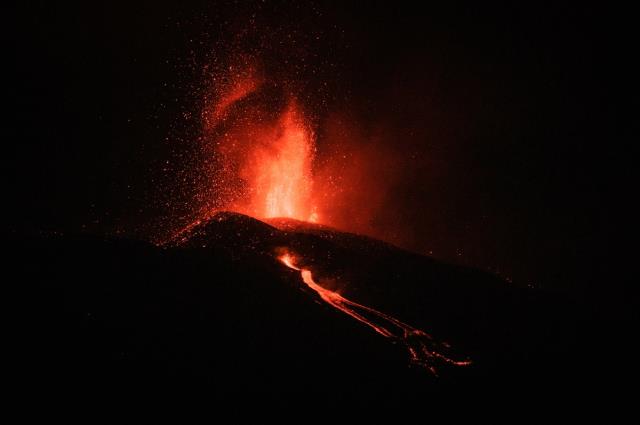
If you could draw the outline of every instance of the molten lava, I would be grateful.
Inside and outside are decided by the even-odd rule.
[[[229,209],[259,218],[284,217],[307,221],[318,221],[317,208],[313,201],[312,165],[315,149],[315,137],[304,111],[294,96],[284,89],[274,87],[266,83],[254,66],[246,66],[217,78],[210,101],[203,114],[204,141],[209,150],[205,153],[219,163],[218,168],[211,177],[216,195],[215,209]]]
[[[250,215],[262,218],[287,217],[307,221],[313,213],[313,207],[311,203],[312,187],[311,169],[313,152],[313,141],[312,134],[304,124],[304,120],[295,103],[291,102],[271,131],[267,131],[249,153],[249,157],[241,170],[241,175],[250,187],[249,203],[244,208]]]
[[[411,363],[424,368],[436,376],[436,363],[443,363],[458,366],[466,366],[472,363],[468,360],[454,360],[441,352],[449,348],[448,344],[435,342],[431,336],[423,331],[415,328],[379,311],[347,299],[335,292],[322,287],[315,282],[310,270],[296,266],[294,256],[288,252],[279,257],[280,261],[288,267],[294,270],[300,271],[303,282],[311,289],[317,293],[323,301],[371,328],[380,335],[402,343],[409,353]]]

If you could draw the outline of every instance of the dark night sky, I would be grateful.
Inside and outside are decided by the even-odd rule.
[[[230,29],[250,27],[259,33],[266,24],[274,73],[286,68],[281,59],[290,53],[293,64],[303,56],[308,61],[297,77],[304,81],[320,125],[337,113],[356,123],[360,134],[371,135],[410,164],[386,197],[389,207],[372,218],[376,234],[422,252],[433,251],[434,256],[479,267],[497,269],[518,281],[549,288],[592,289],[606,257],[613,174],[619,175],[612,139],[616,116],[607,81],[612,78],[611,17],[600,8],[475,6],[469,7],[414,6],[397,2],[311,3],[181,2],[60,6],[45,2],[29,2],[17,7],[9,25],[10,51],[5,64],[13,76],[4,82],[10,107],[4,141],[7,178],[3,179],[4,207],[9,228],[135,233],[166,213],[158,199],[171,177],[160,172],[163,162],[176,159],[176,151],[188,150],[195,124],[183,119],[186,113],[198,113],[195,95],[204,64],[231,38]],[[290,34],[303,45],[279,47],[270,42]]]

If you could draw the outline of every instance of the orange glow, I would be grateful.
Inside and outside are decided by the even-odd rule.
[[[198,140],[198,155],[194,161],[194,176],[186,184],[195,183],[196,192],[191,201],[193,219],[205,219],[216,211],[227,210],[237,212],[260,219],[287,218],[326,225],[351,232],[368,235],[403,246],[403,241],[413,240],[413,228],[397,219],[397,203],[393,195],[406,164],[384,134],[359,128],[356,120],[347,110],[336,110],[324,117],[297,84],[269,75],[261,60],[249,54],[238,54],[225,65],[217,64],[209,75],[208,85],[203,92],[201,116],[201,136]]]
[[[313,202],[313,187],[312,168],[315,150],[315,135],[302,108],[294,96],[285,90],[275,91],[260,74],[257,66],[249,62],[216,75],[211,94],[205,100],[203,115],[204,141],[208,160],[216,163],[218,168],[209,176],[215,200],[209,205],[214,205],[213,209],[228,209],[258,218],[286,217],[299,220],[318,222],[318,207]]]
[[[366,306],[347,299],[335,292],[324,288],[314,281],[311,270],[298,267],[295,262],[295,257],[288,252],[279,257],[280,261],[288,267],[301,273],[301,278],[307,286],[318,294],[323,301],[371,328],[376,332],[386,338],[401,342],[406,348],[409,354],[411,363],[422,367],[437,376],[436,363],[444,363],[456,366],[466,366],[472,363],[468,360],[454,360],[441,352],[449,348],[448,344],[435,342],[431,336],[423,331],[415,328],[388,315]]]
[[[212,99],[205,99],[205,105],[203,117],[203,124],[206,129],[210,129],[228,117],[235,105],[259,88],[263,82],[253,65],[242,65],[239,67],[230,67],[227,75],[218,76],[218,81],[216,81],[216,89],[217,93],[213,101],[209,102]]]
[[[285,254],[279,257],[279,260],[285,264],[288,267],[295,270],[300,271],[301,269],[294,265],[294,258],[288,253]]]
[[[274,126],[263,133],[251,151],[249,159],[241,170],[241,175],[250,187],[248,204],[239,208],[250,215],[261,218],[286,217],[309,221],[313,213],[311,202],[312,179],[311,172],[313,145],[312,135],[305,125],[304,120],[295,103],[291,102]]]

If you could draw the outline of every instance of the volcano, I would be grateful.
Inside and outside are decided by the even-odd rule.
[[[140,389],[197,385],[219,395],[242,397],[310,393],[395,399],[420,398],[434,388],[490,382],[521,386],[553,378],[555,382],[572,382],[579,371],[575,359],[579,341],[566,335],[578,335],[578,307],[562,296],[517,287],[482,271],[448,265],[370,238],[319,225],[288,219],[261,221],[238,213],[220,212],[182,232],[162,246],[127,240],[71,235],[6,236],[6,242],[15,247],[7,264],[20,276],[16,306],[20,306],[20,372],[26,381],[45,388],[63,380],[79,388],[126,387]],[[369,326],[322,300],[321,289],[381,315],[376,317],[362,310],[356,313],[387,330],[394,320],[428,336],[430,353],[456,361],[429,359],[437,374],[410,359],[411,345],[403,343],[402,336],[386,338]],[[318,287],[305,285],[299,270],[307,271]],[[291,268],[281,261],[284,254],[297,262]],[[382,316],[392,318],[386,324],[379,321]]]

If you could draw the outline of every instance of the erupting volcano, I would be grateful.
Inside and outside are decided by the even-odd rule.
[[[326,411],[339,418],[336,408],[353,406],[361,413],[381,410],[429,414],[432,396],[442,390],[455,400],[495,393],[493,386],[539,408],[555,388],[563,398],[581,388],[600,400],[600,392],[628,388],[633,352],[623,345],[636,334],[637,307],[626,309],[628,276],[618,276],[625,248],[613,236],[627,234],[616,210],[632,192],[624,187],[630,171],[614,144],[623,107],[610,95],[629,92],[609,85],[621,81],[626,24],[602,7],[549,7],[543,1],[517,8],[479,3],[471,7],[449,2],[219,0],[142,3],[17,1],[5,10],[7,124],[3,128],[3,252],[9,331],[2,335],[14,379],[7,386],[31,407],[58,394],[65,402],[88,394],[98,400],[129,389],[134,395],[196,391],[218,413],[237,405],[256,412],[261,405]],[[606,22],[615,23],[616,32],[603,29]]]
[[[219,165],[211,174],[216,200],[212,204],[270,223],[285,233],[277,235],[273,231],[265,237],[265,232],[256,240],[255,235],[243,242],[271,246],[271,256],[279,238],[289,239],[287,227],[294,226],[306,228],[307,224],[323,221],[319,214],[313,179],[313,161],[316,150],[314,131],[300,104],[286,87],[269,83],[257,70],[255,63],[238,68],[230,67],[228,72],[214,78],[213,92],[203,113],[206,152],[213,157],[212,162]],[[326,303],[371,328],[380,335],[404,346],[409,354],[411,363],[420,366],[437,376],[436,365],[444,363],[455,366],[466,366],[472,362],[454,360],[444,353],[451,350],[448,344],[437,343],[430,335],[395,318],[365,305],[348,299],[316,282],[309,269],[299,267],[293,254],[288,252],[277,257],[285,266],[300,272],[302,281]],[[182,246],[208,226],[208,222],[232,219],[246,220],[230,213],[220,213],[216,207],[175,236],[172,242]],[[315,242],[306,242],[302,249],[316,252]],[[323,185],[325,191],[333,186]],[[239,232],[235,237],[243,239]]]

